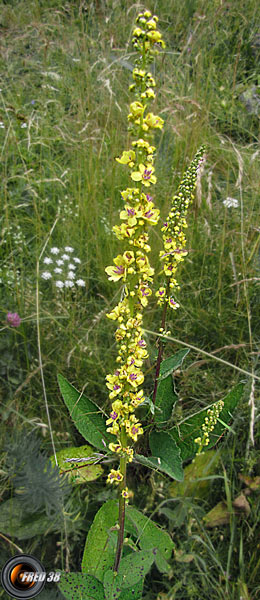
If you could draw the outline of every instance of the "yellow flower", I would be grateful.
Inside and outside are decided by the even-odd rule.
[[[146,186],[150,186],[150,183],[155,184],[157,180],[156,176],[153,175],[154,169],[153,165],[145,166],[143,163],[139,164],[139,171],[135,171],[131,173],[131,178],[135,181],[141,181],[142,184]]]
[[[141,103],[136,101],[136,102],[131,103],[130,105],[131,115],[130,113],[129,117],[135,117],[133,118],[139,117],[142,115],[145,109],[145,106]]]
[[[125,422],[125,425],[127,433],[136,443],[138,436],[143,434],[143,429],[140,422],[138,422],[138,421],[134,415],[131,415],[129,420]]]
[[[155,99],[155,94],[152,88],[148,88],[143,92],[141,94],[141,98],[144,99],[148,98],[151,99]]]
[[[140,29],[142,28],[136,27],[133,32],[133,36],[135,37],[139,37],[145,33],[144,30]]]
[[[131,403],[134,408],[138,407],[140,404],[144,402],[143,391],[144,390],[140,390],[140,391],[134,393],[130,392]]]
[[[123,498],[128,499],[129,497],[128,487],[126,487],[122,492],[122,494],[121,494]]]
[[[105,268],[105,272],[109,275],[109,280],[117,281],[123,277],[125,279],[127,271],[130,272],[134,272],[127,267],[135,261],[134,253],[131,251],[127,251],[122,255],[118,255],[114,260],[115,266],[109,266]]]
[[[149,28],[147,29],[154,30],[156,29],[156,21],[153,19],[149,19],[151,20],[147,21],[146,26]],[[157,33],[159,33],[158,31]],[[148,33],[147,35],[149,35]]]
[[[148,127],[153,128],[158,128],[162,129],[163,123],[164,125],[164,120],[159,117],[160,116],[155,115],[152,113],[148,113],[145,118],[144,121],[144,122]]]
[[[135,152],[132,150],[128,150],[130,151],[124,151],[121,157],[122,158],[116,158],[116,161],[120,163],[120,164],[124,164],[127,165],[132,168],[134,166],[135,156]]]
[[[111,469],[107,479],[107,483],[118,485],[123,479],[123,476],[118,469],[118,471]]]
[[[121,211],[120,214],[120,219],[124,220],[125,219],[129,220],[128,221],[128,225],[131,227],[137,224],[137,218],[141,216],[142,214],[141,208],[142,207],[138,206],[135,208],[129,205],[126,205],[125,210]]]
[[[134,367],[130,367],[128,371],[127,380],[132,386],[134,388],[135,388],[139,386],[143,383],[144,379],[144,376],[142,372]]]
[[[172,309],[177,310],[175,309],[179,308],[179,304],[176,302],[175,302],[173,298],[169,298],[169,305]]]
[[[110,443],[109,445],[109,449],[113,452],[118,453],[122,450],[122,447],[120,443],[114,444],[115,443]]]

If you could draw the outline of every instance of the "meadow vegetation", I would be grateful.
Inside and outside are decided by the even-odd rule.
[[[128,185],[127,174],[115,160],[127,146],[127,117],[130,94],[128,88],[135,55],[130,44],[130,34],[137,12],[145,6],[125,0],[86,1],[34,0],[2,0],[0,23],[1,38],[0,113],[1,183],[0,302],[1,319],[0,344],[1,478],[1,500],[13,502],[0,516],[1,564],[19,549],[36,555],[46,566],[79,571],[86,534],[97,510],[106,499],[117,497],[106,483],[108,465],[91,474],[85,484],[75,478],[60,487],[58,473],[49,471],[43,459],[61,450],[85,443],[70,419],[59,392],[56,375],[60,373],[107,412],[110,402],[104,380],[115,361],[114,325],[105,316],[120,299],[120,291],[108,281],[105,269],[122,249],[112,230],[122,206],[119,191]],[[156,202],[164,219],[168,213],[170,201],[186,168],[201,144],[207,144],[207,158],[188,217],[188,254],[178,273],[181,288],[176,297],[181,308],[172,312],[168,324],[174,341],[168,339],[164,356],[170,355],[185,346],[191,349],[181,369],[174,374],[179,401],[171,418],[174,423],[222,398],[238,382],[245,381],[244,394],[220,443],[209,452],[206,472],[189,464],[186,483],[178,484],[135,463],[129,470],[130,485],[134,492],[134,504],[170,532],[176,547],[168,574],[162,577],[154,567],[146,580],[143,597],[147,600],[257,600],[260,596],[259,496],[260,478],[259,445],[259,311],[260,254],[259,190],[260,186],[259,151],[260,80],[259,69],[259,9],[257,1],[196,0],[147,0],[146,7],[159,16],[165,47],[152,66],[158,87],[154,110],[165,121],[163,130],[156,131]],[[149,303],[145,325],[150,332],[159,332],[161,315],[155,300]],[[147,383],[156,361],[156,335],[145,333],[148,347]],[[159,273],[160,228],[153,228],[151,263]],[[59,590],[51,586],[40,597],[63,599]],[[20,315],[21,324],[6,318],[8,313]],[[29,528],[28,513],[29,507],[36,523]]]

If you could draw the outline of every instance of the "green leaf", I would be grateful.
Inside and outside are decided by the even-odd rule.
[[[155,557],[155,562],[158,569],[162,572],[168,572],[168,565],[166,566],[165,561],[169,560],[171,556],[174,544],[168,533],[147,517],[133,507],[126,506],[126,519],[125,523],[126,531],[137,540],[142,550],[150,550],[157,549],[157,553]]]
[[[111,442],[116,442],[116,437],[106,432],[106,417],[95,403],[91,401],[83,394],[77,391],[62,375],[58,375],[58,382],[63,399],[69,411],[71,417],[74,422],[76,427],[83,437],[91,444],[97,448],[103,450]]]
[[[208,498],[210,487],[220,461],[220,453],[214,450],[210,450],[204,453],[197,455],[189,465],[184,468],[184,481],[171,483],[169,487],[170,495],[176,498],[180,496],[202,498]]]
[[[38,535],[46,534],[51,531],[59,531],[61,528],[63,519],[58,518],[50,520],[45,514],[33,514],[25,513],[24,508],[19,499],[14,497],[0,504],[0,532],[7,535],[21,539],[28,539]]]
[[[93,454],[93,448],[88,445],[84,445],[79,447],[72,447],[63,449],[56,453],[60,473],[64,473],[68,474],[70,481],[77,484],[84,483],[88,481],[92,481],[96,479],[104,472],[100,465],[94,465],[95,456]],[[67,458],[86,458],[89,457],[93,457],[93,460],[86,463],[80,461],[71,463],[65,462]],[[57,465],[53,454],[50,458],[53,466]]]
[[[182,363],[189,351],[189,349],[182,349],[173,356],[162,361],[160,368],[160,374],[158,380],[158,384],[155,403],[155,407],[160,410],[155,410],[155,416],[154,420],[158,427],[166,425],[172,415],[172,411],[175,404],[178,399],[174,389],[174,385],[172,377],[172,372],[176,370]]]
[[[189,417],[177,426],[170,429],[167,432],[176,442],[181,451],[182,461],[193,458],[198,449],[198,445],[194,443],[194,439],[200,436],[202,424],[204,423],[208,408],[204,409]],[[206,449],[208,449],[214,446],[220,437],[226,430],[224,423],[228,425],[228,422],[233,418],[232,414],[242,396],[244,387],[244,383],[238,383],[227,395],[223,400],[224,402],[224,407],[220,414],[220,416],[222,423],[218,422],[210,436],[210,441]]]
[[[114,569],[110,569],[105,573],[104,578],[104,586],[105,596],[106,600],[119,600],[122,590],[123,577],[117,573],[117,574],[112,570]]]
[[[123,579],[123,576],[118,573],[116,576],[112,569],[105,572],[104,581],[105,596],[106,600],[141,600],[144,581],[144,578],[137,581],[134,585],[129,587],[125,587],[125,583]],[[122,559],[121,564],[122,564],[124,559]]]
[[[186,357],[190,350],[188,349],[182,349],[172,356],[164,360],[163,360],[160,366],[160,372],[158,381],[161,381],[167,377],[181,365],[185,357]]]
[[[133,587],[128,587],[123,589],[120,596],[119,600],[141,600],[142,598],[142,594],[144,582],[144,579],[142,579]]]
[[[149,443],[150,447],[153,457],[159,458],[159,462],[158,465],[160,470],[167,474],[172,478],[178,481],[182,481],[184,476],[183,471],[182,465],[182,461],[180,455],[180,450],[175,442],[168,433],[163,431],[159,432],[153,431],[150,435],[149,439]]]
[[[121,592],[127,587],[127,598],[133,598],[134,587],[142,580],[143,580],[150,569],[155,559],[157,552],[156,548],[152,550],[145,550],[132,553],[121,560],[117,575],[116,576],[112,569],[106,571],[104,578],[104,587],[106,600],[118,600],[122,598]]]
[[[158,550],[154,548],[149,550],[143,550],[130,554],[121,560],[119,569],[118,574],[122,579],[122,587],[128,587],[136,585],[140,579],[144,579],[145,576],[149,571],[155,559]]]
[[[172,415],[173,408],[175,404],[179,397],[175,394],[173,380],[171,375],[167,375],[169,376],[163,379],[164,380],[159,381],[156,396],[155,405],[159,410],[155,410],[154,413],[155,414],[154,419],[156,425],[160,427],[167,424]]]
[[[82,567],[82,572],[88,574],[94,574],[99,580],[103,582],[105,573],[109,568],[113,566],[115,555],[115,546],[113,543],[114,538],[111,534],[118,519],[118,502],[115,500],[108,500],[99,510],[95,516],[93,523],[88,533],[83,554]]]
[[[61,572],[61,578],[58,586],[60,590],[67,600],[105,600],[103,586],[93,575],[89,575],[78,573],[69,573]]]

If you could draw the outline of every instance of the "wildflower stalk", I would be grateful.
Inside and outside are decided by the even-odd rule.
[[[192,162],[186,171],[174,197],[173,197],[169,214],[166,221],[162,227],[164,248],[160,253],[160,259],[163,263],[163,270],[165,278],[165,283],[157,290],[156,294],[159,306],[163,306],[160,334],[167,336],[172,332],[166,330],[166,326],[167,308],[178,309],[179,305],[174,299],[172,295],[174,289],[178,290],[180,287],[175,278],[175,274],[179,264],[188,253],[186,249],[186,239],[184,231],[187,226],[186,218],[188,209],[194,198],[194,191],[196,186],[198,173],[204,161],[205,146],[201,146],[197,152]],[[161,363],[165,341],[161,336],[158,342],[158,352],[154,387],[152,400],[155,404]]]
[[[147,10],[138,15],[133,33],[133,44],[139,53],[133,73],[133,83],[129,88],[135,95],[135,100],[130,105],[130,112],[128,116],[129,130],[135,138],[130,147],[116,160],[130,169],[130,177],[135,186],[122,191],[121,196],[125,203],[124,209],[120,213],[121,225],[114,226],[113,230],[119,240],[123,240],[126,245],[126,250],[114,259],[114,265],[105,268],[110,280],[116,282],[121,280],[124,285],[123,298],[107,317],[118,322],[118,327],[114,335],[118,345],[117,368],[113,373],[107,375],[107,386],[110,390],[109,397],[112,401],[112,410],[107,421],[108,431],[116,436],[116,442],[109,444],[109,449],[121,458],[118,470],[111,469],[107,479],[108,483],[118,486],[119,496],[119,529],[114,571],[118,571],[123,547],[125,510],[125,506],[131,494],[128,490],[126,476],[127,464],[133,460],[133,444],[143,433],[143,428],[133,411],[144,401],[142,386],[144,379],[142,368],[143,362],[148,356],[145,340],[143,338],[143,313],[148,303],[148,299],[152,292],[151,287],[154,271],[149,262],[148,255],[150,251],[148,231],[148,227],[156,225],[159,219],[159,210],[155,208],[152,197],[145,190],[157,182],[153,167],[155,147],[151,145],[154,129],[162,129],[163,121],[159,116],[147,111],[151,101],[155,98],[154,88],[156,84],[151,73],[146,70],[158,51],[155,46],[165,47],[157,27],[157,18]]]

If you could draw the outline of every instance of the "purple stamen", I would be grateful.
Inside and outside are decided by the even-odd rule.
[[[120,265],[118,266],[114,269],[114,273],[118,274],[120,275],[124,273],[124,266]]]
[[[131,381],[135,381],[137,378],[137,377],[136,373],[131,373],[130,375],[130,379]]]
[[[137,435],[139,431],[139,427],[137,427],[133,426],[131,429],[131,432],[135,435],[136,433]]]
[[[145,169],[143,175],[143,179],[148,180],[150,179],[152,171],[150,170]]]
[[[116,390],[120,389],[120,385],[116,384],[114,384],[113,389],[113,390],[117,391]]]
[[[111,419],[116,420],[118,418],[118,414],[114,411],[110,413],[110,415]]]

